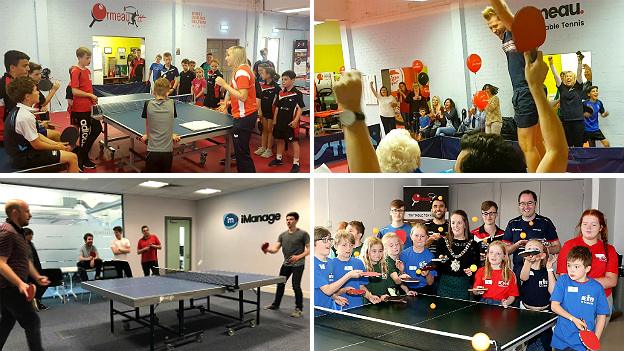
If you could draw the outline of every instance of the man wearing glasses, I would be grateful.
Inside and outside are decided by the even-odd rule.
[[[523,259],[518,254],[519,249],[523,249],[528,240],[533,239],[542,240],[547,247],[550,254],[554,254],[559,252],[561,245],[554,225],[550,219],[535,213],[537,202],[537,196],[532,190],[523,190],[518,196],[519,210],[521,215],[510,220],[504,233],[502,241],[506,244],[508,253],[512,254],[514,271],[518,277],[523,264]]]
[[[505,231],[498,227],[496,223],[498,212],[498,205],[493,201],[487,200],[482,203],[481,208],[481,212],[483,221],[483,225],[471,231],[475,241],[481,244],[481,260],[484,261],[488,246],[492,242],[496,240],[502,240]]]
[[[378,238],[381,239],[385,234],[390,233],[395,233],[400,239],[403,243],[403,249],[405,249],[413,246],[410,236],[412,226],[408,223],[404,222],[404,217],[405,209],[404,202],[399,199],[394,199],[390,204],[390,214],[392,222],[388,225],[380,229],[378,234]]]

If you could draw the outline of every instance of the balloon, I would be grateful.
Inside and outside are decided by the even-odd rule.
[[[426,98],[430,97],[430,90],[428,85],[425,85],[421,87],[420,91],[420,95]]]
[[[319,73],[318,75],[317,73],[317,80],[321,81],[322,79],[323,81],[323,75]]]
[[[342,73],[345,71],[345,66],[341,66],[339,69],[339,72]]]
[[[468,57],[467,62],[467,66],[470,71],[474,73],[478,72],[482,66],[482,60],[479,55],[475,54],[472,54]]]
[[[418,81],[420,84],[421,85],[427,85],[429,81],[429,78],[427,74],[428,73],[422,72],[418,74]]]
[[[424,65],[423,64],[420,60],[414,60],[412,63],[412,68],[417,72],[415,73],[420,73],[423,69]]]
[[[489,102],[489,97],[486,91],[479,91],[474,95],[473,100],[474,104],[480,109],[482,110],[486,108]]]

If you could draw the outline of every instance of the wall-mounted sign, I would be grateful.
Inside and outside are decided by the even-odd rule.
[[[205,28],[207,22],[206,19],[205,15],[201,12],[197,11],[193,11],[192,13],[192,17],[191,21],[192,23],[192,27],[197,28]]]
[[[232,213],[228,213],[224,215],[223,220],[224,225],[226,229],[232,229],[236,228],[239,222],[239,219],[237,215]]]
[[[559,6],[555,6],[548,8],[544,8],[541,10],[546,22],[546,30],[553,31],[551,30],[567,29],[585,26],[585,21],[581,18],[585,15],[585,11],[579,2],[573,3]]]
[[[449,186],[403,186],[403,198],[405,206],[405,212],[404,217],[406,220],[417,221],[426,221],[432,219],[431,208],[433,201],[437,199],[444,200],[448,210],[449,202],[448,196],[449,192]],[[446,215],[448,220],[448,211]]]
[[[281,219],[281,213],[261,214],[263,215],[244,214],[240,215],[240,222],[239,220],[239,216],[233,213],[228,213],[224,215],[223,220],[224,227],[229,230],[233,229],[237,227],[239,223],[241,224],[254,223],[267,222],[268,224],[272,224]]]
[[[109,21],[110,22],[121,22],[125,23],[129,26],[134,26],[138,28],[140,23],[142,23],[147,17],[142,14],[135,6],[125,6],[119,9],[114,9],[118,11],[109,11],[103,3],[97,3],[92,6],[91,14],[92,20],[89,26],[91,28],[97,22]]]

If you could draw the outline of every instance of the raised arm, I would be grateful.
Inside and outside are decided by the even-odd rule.
[[[550,68],[554,76],[556,82],[556,86],[559,87],[562,83],[562,82],[561,78],[554,65],[552,56],[549,56],[548,59]]]
[[[511,30],[514,19],[514,15],[513,14],[504,0],[490,0],[490,4],[494,9],[498,17],[503,23],[505,27],[509,30]]]
[[[371,80],[370,85],[370,89],[372,93],[375,97],[377,100],[379,97],[377,92],[374,88],[374,84]]]
[[[583,76],[582,78],[583,71],[583,67],[582,60],[583,60],[582,56],[577,56],[578,60],[577,71],[577,81],[579,84],[583,84]]]

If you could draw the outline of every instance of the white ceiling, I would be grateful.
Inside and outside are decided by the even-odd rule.
[[[172,199],[191,200],[198,200],[270,185],[292,181],[294,179],[216,179],[206,178],[202,179],[192,178],[130,178],[112,179],[108,178],[92,179],[79,178],[67,179],[53,179],[35,178],[29,179],[6,178],[0,179],[0,183],[36,186],[107,193],[163,197]],[[137,185],[147,180],[153,180],[165,182],[174,185],[158,189],[145,188]],[[220,189],[221,193],[206,195],[197,194],[193,192],[204,188]]]
[[[293,9],[308,8],[310,7],[310,0],[221,0],[217,1],[211,0],[178,0],[185,4],[198,5],[208,5],[212,7],[235,8],[254,9],[268,11],[277,11]],[[304,12],[294,13],[288,14],[292,16],[310,16],[309,10]]]
[[[338,20],[344,20],[354,22],[361,22],[381,17],[405,14],[406,12],[436,7],[446,5],[453,2],[457,2],[457,0],[430,0],[421,2],[404,0],[345,0],[341,1],[335,0],[315,0],[314,4],[315,10],[315,21],[324,21],[329,19]]]

